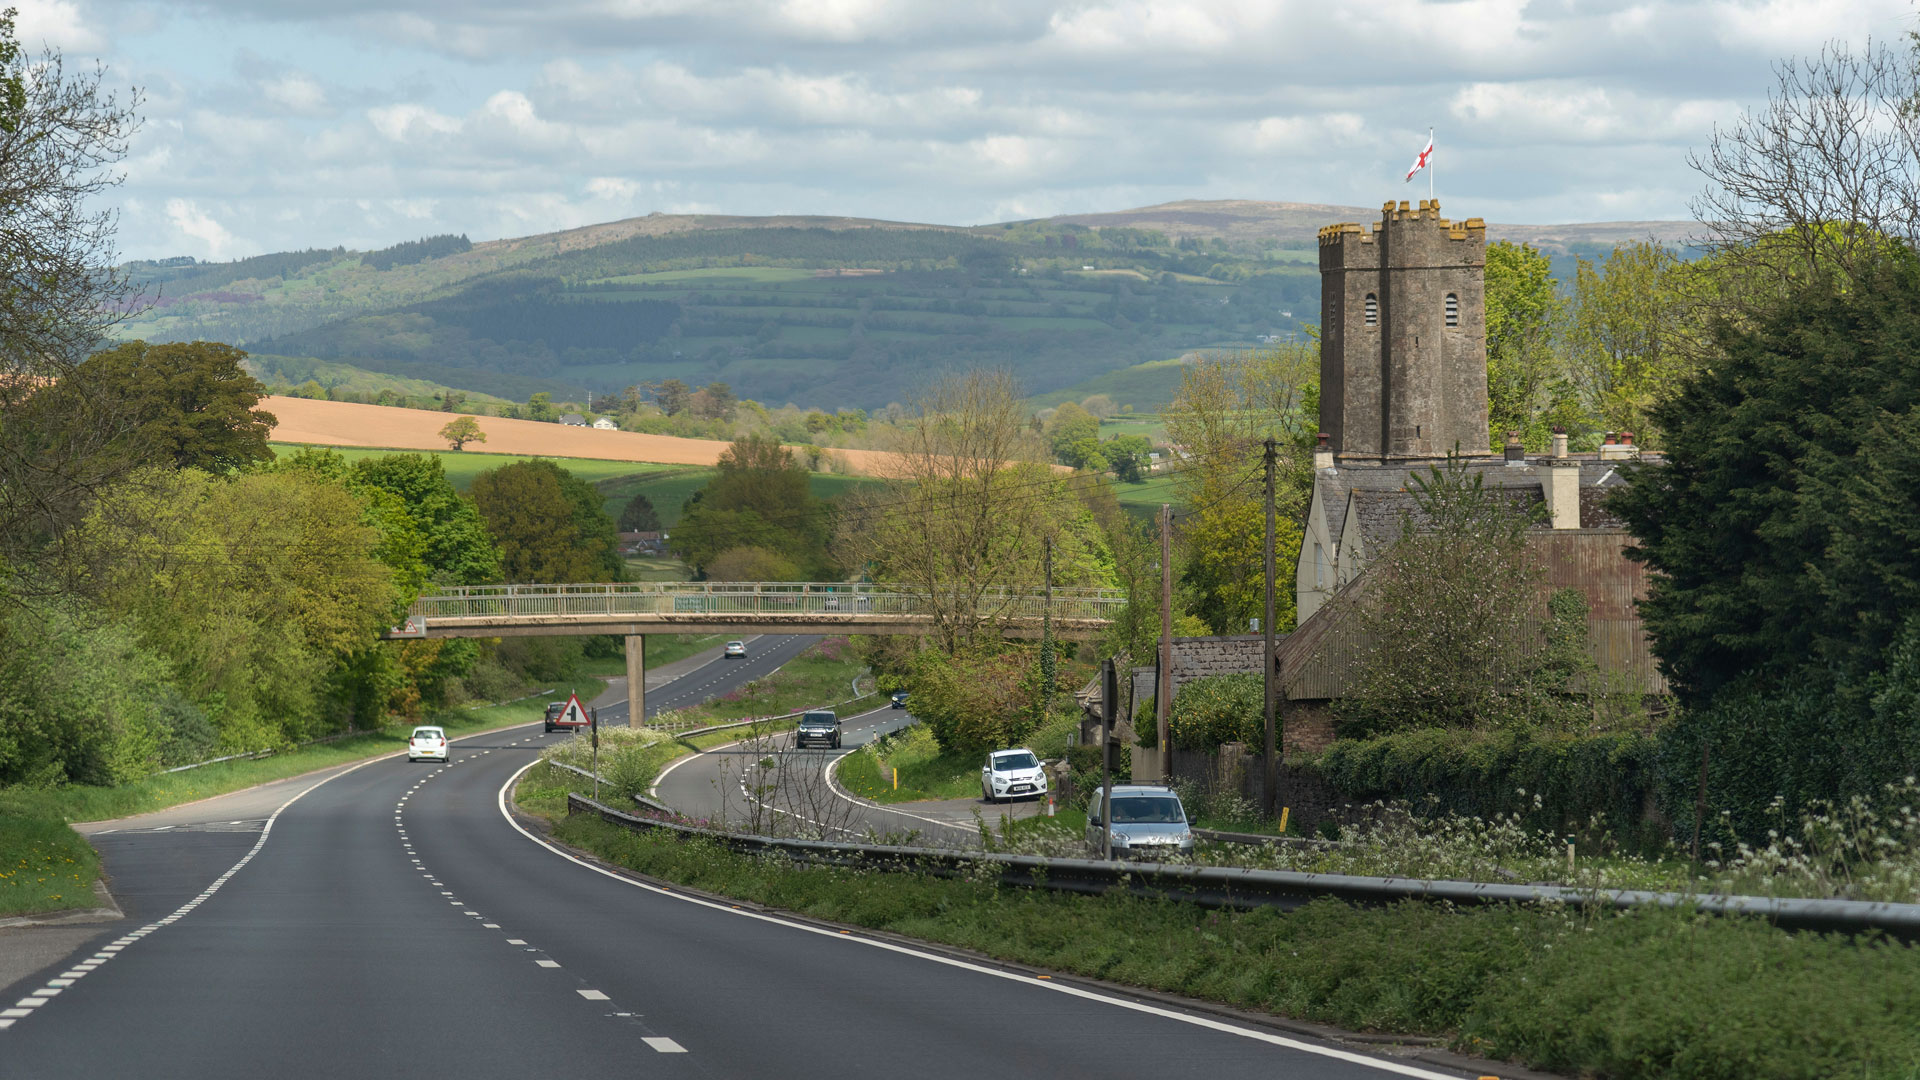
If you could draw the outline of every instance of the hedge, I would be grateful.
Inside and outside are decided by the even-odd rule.
[[[1380,801],[1403,801],[1422,813],[1453,813],[1484,818],[1517,814],[1527,828],[1588,835],[1595,815],[1604,815],[1604,829],[1627,846],[1644,847],[1662,844],[1669,832],[1655,804],[1661,781],[1659,740],[1653,736],[1617,733],[1585,736],[1420,729],[1369,739],[1340,741],[1302,766],[1325,781],[1341,798],[1356,804]]]

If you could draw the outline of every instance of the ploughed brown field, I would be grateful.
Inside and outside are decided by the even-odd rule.
[[[286,443],[415,450],[449,450],[451,444],[438,433],[456,414],[363,404],[268,395],[257,406],[273,414],[278,422],[270,438]],[[488,441],[468,444],[468,450],[496,453],[699,466],[714,466],[728,442],[566,426],[558,424],[491,417],[475,417]],[[879,476],[893,455],[879,451],[838,449],[830,451],[856,473]]]

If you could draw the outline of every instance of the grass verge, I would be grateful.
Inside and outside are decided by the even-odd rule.
[[[261,759],[227,762],[178,773],[160,774],[120,787],[70,785],[54,788],[0,788],[0,868],[7,868],[0,880],[0,917],[93,907],[92,882],[98,878],[99,858],[87,841],[68,827],[69,822],[106,820],[154,811],[317,770],[359,761],[403,749],[413,724],[409,721],[328,743],[303,747]],[[539,720],[546,701],[544,697],[503,704],[459,709],[432,718],[454,736]],[[597,694],[605,684],[585,677],[576,682],[583,694]]]
[[[0,808],[0,916],[16,916],[95,906],[91,885],[99,877],[99,859],[91,845],[59,819],[42,815],[16,814],[10,807]]]
[[[603,800],[610,805],[620,805],[634,794],[644,794],[669,764],[687,755],[761,735],[788,730],[794,726],[794,720],[784,719],[680,738],[669,737],[653,743],[620,748],[615,754],[603,742],[600,775],[610,783],[602,788]],[[521,777],[516,797],[525,809],[550,817],[565,816],[567,792],[587,790],[581,777],[550,766],[545,759]],[[565,751],[558,747],[548,753]]]
[[[851,655],[846,637],[827,637],[766,677],[752,681],[702,705],[674,711],[668,718],[655,720],[682,729],[836,704],[852,697],[851,682],[865,670],[865,665]]]
[[[879,740],[843,759],[835,774],[849,792],[884,804],[975,797],[980,794],[980,771],[986,755],[980,752],[943,751],[925,725],[915,724]],[[1044,760],[1062,757],[1078,723],[1074,717],[1060,717],[1033,732],[1025,744]],[[898,787],[894,787],[894,769],[898,769]]]
[[[1293,911],[1218,912],[1175,902],[1004,889],[989,882],[892,873],[878,889],[874,873],[827,867],[796,868],[783,859],[740,856],[714,843],[631,832],[587,816],[555,820],[555,838],[653,877],[815,917],[972,949],[996,958],[1361,1030],[1444,1036],[1457,1050],[1563,1072],[1635,1080],[1682,1076],[1704,1080],[1883,1079],[1920,1073],[1920,1029],[1910,1022],[1920,1001],[1920,966],[1911,948],[1884,940],[1784,933],[1756,920],[1713,918],[1682,910],[1592,916],[1550,907],[1457,909],[1416,903],[1364,909],[1324,900]]]

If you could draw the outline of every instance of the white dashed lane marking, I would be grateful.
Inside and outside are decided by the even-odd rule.
[[[589,989],[582,989],[577,991],[579,995],[588,1000],[599,1001],[603,1001],[610,1000],[606,994],[597,990]]]
[[[547,959],[535,960],[536,965],[543,968],[558,968],[561,966],[558,962]]]
[[[686,1053],[686,1049],[672,1039],[663,1037],[643,1037],[643,1041],[651,1048],[660,1053]]]

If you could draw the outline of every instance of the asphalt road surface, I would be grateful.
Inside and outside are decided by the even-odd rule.
[[[770,674],[817,642],[819,638],[813,635],[763,635],[747,642],[747,657],[731,659],[719,657],[697,667],[661,687],[650,687],[647,696],[647,716],[654,716],[661,712],[700,704],[719,694],[750,681]],[[614,701],[603,695],[599,701],[601,723],[611,725],[626,725],[629,719],[629,701],[623,696]]]
[[[220,799],[156,825],[96,835],[128,919],[8,992],[0,1023],[0,1078],[507,1077],[609,1076],[766,1078],[1039,1077],[1371,1078],[1392,1075],[1445,1078],[1458,1074],[1136,1001],[1013,969],[972,963],[660,889],[574,859],[537,839],[506,815],[504,790],[550,739],[535,726],[459,740],[451,764],[412,764],[388,757],[334,774],[261,815],[225,814]]]
[[[882,805],[852,798],[844,789],[829,789],[828,770],[838,760],[870,742],[913,723],[910,713],[885,706],[843,719],[842,747],[793,749],[791,735],[717,747],[681,760],[664,771],[653,792],[654,799],[694,819],[739,824],[749,821],[755,801],[784,817],[798,818],[818,831],[857,837],[876,836],[898,839],[910,833],[914,842],[943,847],[979,847],[979,825],[998,826],[1005,817],[1022,818],[1046,812],[1045,799],[1027,799],[991,805],[978,798]],[[785,770],[789,779],[777,783],[774,770]]]

